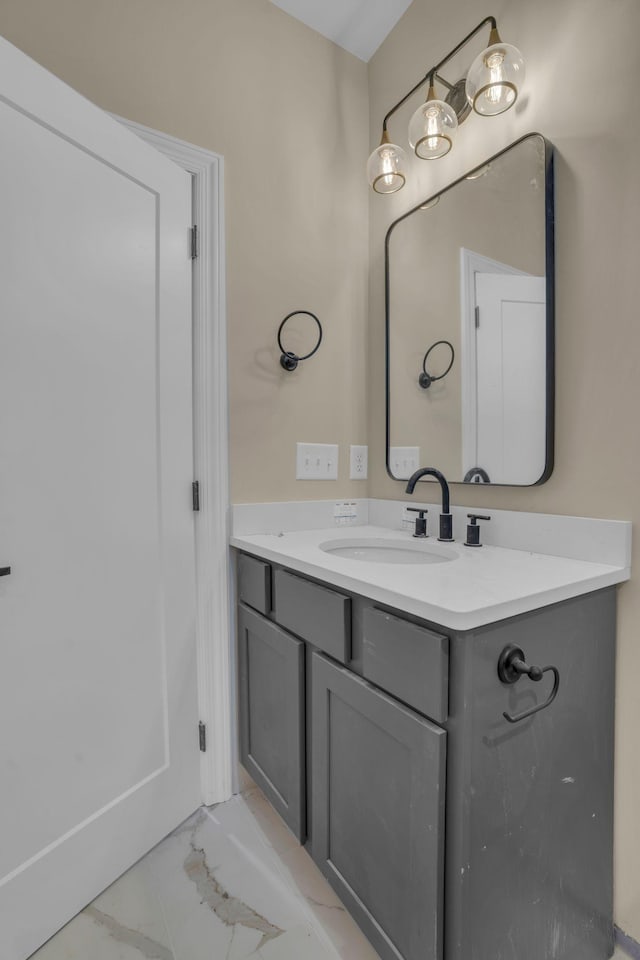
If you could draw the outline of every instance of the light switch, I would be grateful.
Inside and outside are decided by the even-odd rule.
[[[337,480],[338,474],[338,445],[328,444],[313,444],[297,442],[296,447],[296,480]]]
[[[389,463],[392,474],[397,479],[408,479],[419,468],[420,456],[420,447],[391,447],[389,455]]]

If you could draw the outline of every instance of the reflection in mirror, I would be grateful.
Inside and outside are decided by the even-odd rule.
[[[387,465],[394,479],[405,479],[417,466],[436,466],[453,482],[529,485],[544,482],[551,473],[553,454],[553,207],[552,150],[542,136],[533,133],[393,223],[386,239],[387,324]],[[425,389],[423,359],[434,343],[425,365],[430,382]]]

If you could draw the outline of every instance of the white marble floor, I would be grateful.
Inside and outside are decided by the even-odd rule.
[[[33,960],[244,960],[380,960],[316,868],[251,781],[243,781],[243,794],[214,808],[199,811],[132,868],[32,956]],[[616,951],[615,957],[624,960],[626,955]]]
[[[252,782],[245,781],[243,794],[212,809],[203,808],[126,873],[30,958],[33,960],[264,960],[380,960],[309,858]]]

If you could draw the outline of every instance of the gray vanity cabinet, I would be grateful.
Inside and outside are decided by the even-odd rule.
[[[246,558],[239,568],[239,623],[241,760],[310,854],[384,960],[606,960],[613,952],[612,859],[616,588],[610,587],[463,632],[442,627],[253,558]],[[504,662],[515,652],[518,666],[513,676],[504,673]]]
[[[438,960],[442,957],[444,824],[446,732],[324,656],[314,652],[311,659],[312,691],[312,814],[313,858],[382,957],[408,960]]]
[[[451,676],[448,732],[446,884],[446,960],[604,960],[613,954],[613,796],[616,588],[606,588],[462,634],[450,637]],[[516,641],[530,663],[557,666],[561,678],[558,696],[548,708],[512,724],[504,718],[545,702],[553,683],[549,673],[538,683],[524,677],[509,686],[498,681],[496,666],[503,649]]]
[[[241,758],[247,770],[300,841],[305,839],[305,743],[304,728],[305,644],[244,605],[240,605],[238,619],[239,641],[240,721],[240,740]]]

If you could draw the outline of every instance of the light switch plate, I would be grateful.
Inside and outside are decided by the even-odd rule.
[[[419,468],[420,456],[420,447],[391,447],[389,454],[389,464],[391,472],[396,479],[408,479]]]
[[[328,444],[313,444],[297,442],[296,447],[296,480],[337,480],[338,474],[338,445]]]

